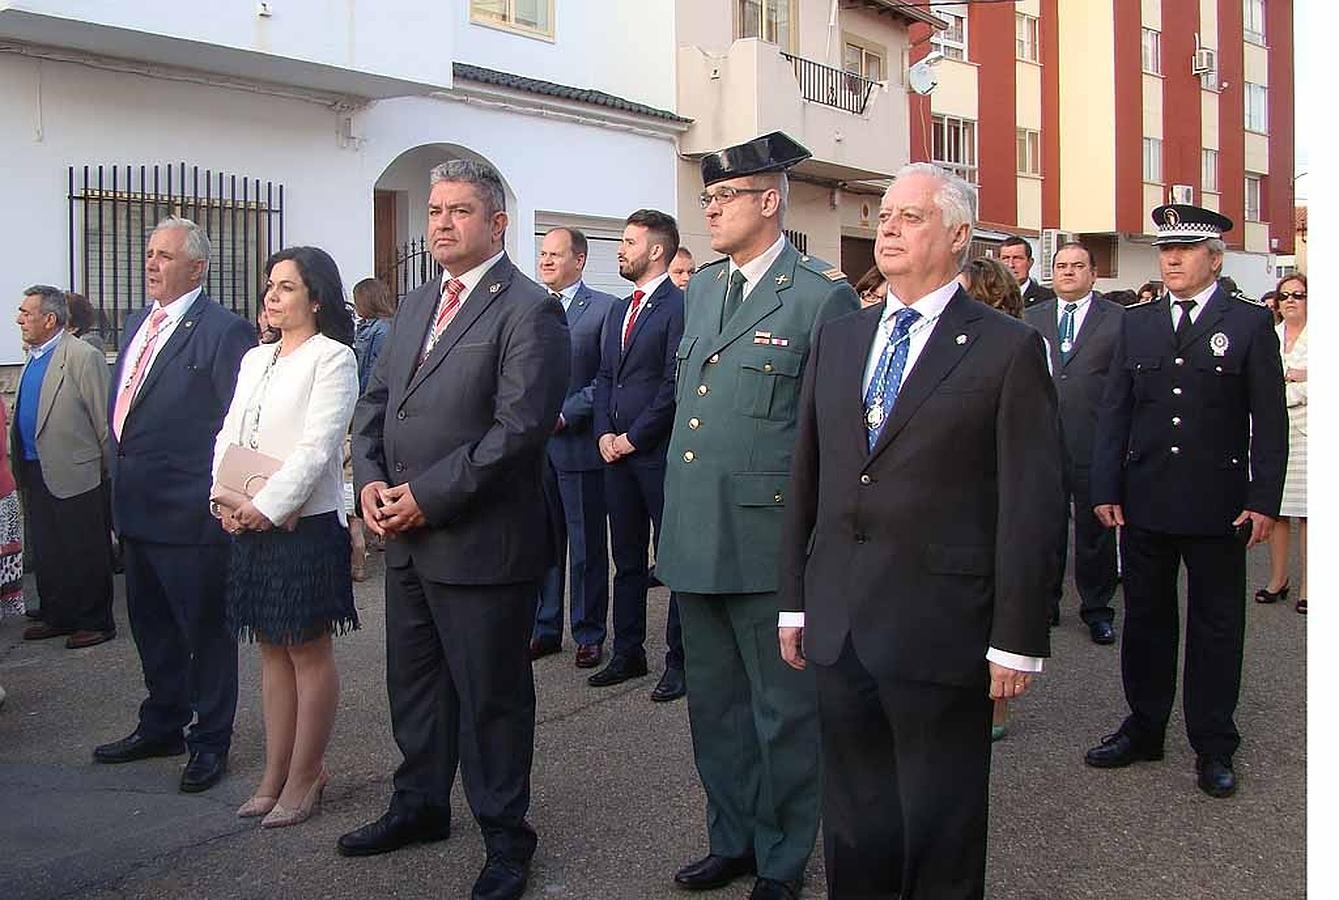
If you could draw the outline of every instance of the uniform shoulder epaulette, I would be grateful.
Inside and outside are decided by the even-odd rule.
[[[1153,298],[1148,300],[1136,302],[1128,305],[1124,309],[1137,309],[1151,306],[1157,303],[1160,298]]]
[[[728,262],[729,258],[728,256],[726,257],[722,257],[703,263],[696,268],[694,272],[700,272],[717,265]]]
[[[804,268],[834,282],[847,280],[845,273],[838,267],[816,257],[802,254],[798,263]]]
[[[1254,306],[1265,308],[1263,301],[1246,296],[1242,294],[1231,294],[1230,296],[1238,300],[1251,305]]]

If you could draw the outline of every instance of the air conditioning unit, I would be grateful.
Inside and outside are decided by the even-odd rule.
[[[1203,75],[1215,71],[1216,65],[1215,51],[1213,49],[1200,47],[1195,50],[1192,60],[1192,75]]]
[[[1170,202],[1174,204],[1194,205],[1194,189],[1192,185],[1174,184],[1171,188],[1170,194],[1171,198]]]
[[[1053,280],[1052,261],[1059,247],[1074,240],[1072,233],[1054,229],[1042,229],[1040,240],[1039,255],[1041,282],[1048,283]]]

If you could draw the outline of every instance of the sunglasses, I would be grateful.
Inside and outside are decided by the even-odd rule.
[[[1303,291],[1281,291],[1276,295],[1279,300],[1286,300],[1290,299],[1303,300],[1307,300],[1307,293],[1304,289]]]

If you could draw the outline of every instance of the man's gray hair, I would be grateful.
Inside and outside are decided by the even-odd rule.
[[[489,164],[465,159],[453,159],[433,167],[430,173],[430,186],[443,182],[467,183],[473,186],[484,203],[487,216],[506,211],[505,190],[499,172]]]
[[[894,181],[911,175],[925,175],[937,179],[940,184],[932,199],[940,210],[946,227],[953,230],[962,225],[967,225],[970,231],[974,231],[977,220],[977,193],[975,187],[954,173],[942,167],[927,162],[918,162],[906,164],[893,175]],[[959,264],[965,263],[970,247],[970,239],[957,256]]]
[[[174,215],[163,219],[155,227],[151,235],[163,230],[178,229],[185,231],[185,250],[188,257],[193,260],[203,260],[205,264],[205,271],[208,271],[211,252],[211,243],[205,231],[196,223],[192,220],[184,217]]]
[[[50,314],[55,316],[58,326],[63,329],[69,321],[69,309],[65,291],[59,288],[48,285],[39,284],[31,286],[24,290],[24,296],[38,296],[41,301],[40,310],[43,315]]]

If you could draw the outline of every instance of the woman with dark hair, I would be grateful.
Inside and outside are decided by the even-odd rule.
[[[105,343],[98,327],[98,315],[87,298],[77,292],[65,292],[69,316],[66,328],[67,332],[89,344],[101,352],[105,352]]]
[[[1163,292],[1161,283],[1154,281],[1150,281],[1145,283],[1138,289],[1136,302],[1141,303],[1157,299]]]
[[[352,349],[353,323],[345,305],[341,279],[334,261],[320,248],[298,247],[280,251],[267,260],[264,304],[268,322],[281,336],[276,343],[253,348],[242,360],[234,395],[215,445],[214,472],[216,481],[230,445],[238,445],[283,461],[278,470],[237,508],[211,504],[224,529],[232,535],[226,611],[233,635],[260,642],[266,769],[254,795],[237,811],[240,817],[264,816],[263,827],[291,826],[309,818],[328,779],[323,758],[334,723],[339,690],[331,637],[359,627],[351,586],[349,538],[345,523],[341,450],[357,397],[357,365]]]
[[[1261,296],[1260,301],[1273,314],[1275,326],[1278,326],[1282,321],[1282,316],[1278,307],[1278,295],[1277,291],[1270,290]]]
[[[1279,520],[1270,533],[1271,574],[1268,584],[1254,595],[1257,602],[1272,603],[1287,599],[1290,586],[1288,570],[1290,535],[1293,520],[1297,520],[1301,577],[1300,591],[1294,607],[1297,613],[1307,613],[1307,518],[1306,495],[1307,445],[1307,280],[1305,275],[1293,274],[1280,281],[1275,292],[1282,320],[1276,328],[1282,356],[1289,427],[1288,455]]]
[[[861,277],[854,287],[863,308],[885,301],[887,285],[885,278],[876,266],[872,267]]]
[[[354,348],[357,357],[360,393],[364,390],[380,352],[396,308],[395,298],[384,282],[374,278],[364,278],[353,287],[353,302],[358,321],[355,334]]]

